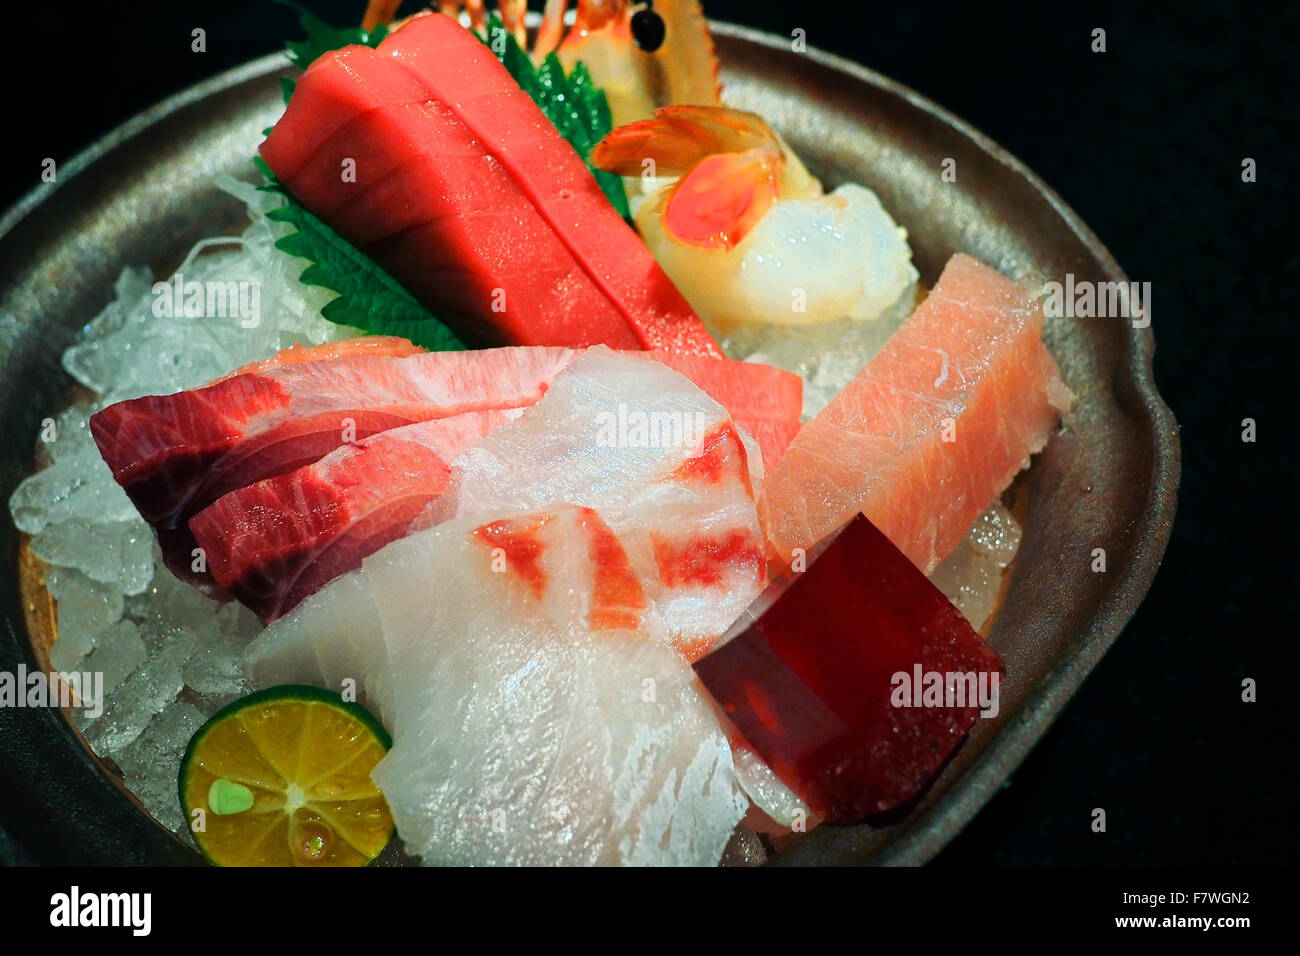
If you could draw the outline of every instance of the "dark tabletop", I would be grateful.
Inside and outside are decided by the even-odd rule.
[[[1300,178],[1300,72],[1294,64],[1300,8],[1176,4],[1135,10],[1120,4],[1041,5],[1042,9],[964,3],[850,4],[704,0],[709,15],[783,34],[802,28],[809,43],[849,57],[917,89],[991,136],[1040,174],[1100,236],[1132,279],[1151,282],[1157,383],[1182,425],[1183,483],[1172,543],[1153,590],[1125,632],[1010,783],[939,857],[938,864],[1216,864],[1294,862],[1300,845],[1290,814],[1298,805],[1288,713],[1296,662],[1297,576],[1293,537],[1297,527],[1296,322],[1300,320],[1300,254],[1294,194]],[[31,50],[3,61],[10,135],[0,153],[0,204],[7,205],[36,184],[44,157],[66,158],[139,110],[207,76],[273,50],[296,33],[292,12],[266,1],[188,0],[183,4],[105,4],[43,8],[50,30],[16,26],[8,41]],[[308,0],[329,23],[359,19],[364,0]],[[22,857],[14,836],[0,833],[0,859]],[[207,30],[207,53],[190,52],[192,28]],[[1090,832],[1090,812],[1107,809],[1107,833]],[[1241,702],[1244,678],[1258,681],[1258,703]],[[1242,182],[1242,160],[1256,160],[1257,182]],[[1106,30],[1106,53],[1090,51],[1095,28]],[[1241,441],[1244,418],[1257,422],[1257,442]]]

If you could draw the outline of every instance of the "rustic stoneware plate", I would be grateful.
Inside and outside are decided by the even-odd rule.
[[[981,721],[923,798],[902,817],[877,826],[822,827],[775,859],[785,863],[920,863],[930,858],[972,817],[1020,763],[1121,630],[1150,586],[1171,530],[1179,473],[1176,425],[1152,381],[1153,335],[1118,318],[1048,322],[1046,337],[1078,402],[1068,425],[1015,487],[1016,506],[1028,525],[989,638],[1009,668],[998,717]],[[287,65],[276,56],[264,58],[178,95],[134,119],[61,168],[58,186],[32,192],[0,222],[0,417],[8,437],[0,454],[0,496],[4,501],[33,465],[33,442],[41,419],[66,401],[72,384],[60,367],[60,355],[83,325],[110,300],[113,282],[124,265],[147,264],[165,276],[197,240],[239,227],[243,208],[211,183],[218,171],[251,178],[254,147],[282,109],[278,78]],[[715,26],[728,104],[764,114],[829,186],[850,179],[870,186],[909,233],[923,282],[931,285],[951,253],[964,251],[1017,279],[1125,281],[1118,266],[1088,228],[1034,175],[992,142],[915,93],[854,64],[815,52],[794,54],[787,42],[720,23]],[[116,864],[199,862],[197,855],[141,811],[56,711],[4,708],[0,718],[0,819],[42,862]],[[33,641],[43,638],[41,591],[20,568],[20,543],[7,514],[1,522],[0,593],[7,625],[0,639],[0,670],[35,664]],[[1091,573],[1091,551],[1106,548],[1107,573]],[[957,160],[957,183],[940,180],[943,159]]]

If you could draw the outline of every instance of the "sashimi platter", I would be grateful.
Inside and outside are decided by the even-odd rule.
[[[988,169],[940,164],[891,181],[748,81],[766,48],[706,19],[697,0],[551,0],[531,15],[520,0],[439,3],[414,11],[372,0],[358,26],[331,27],[304,9],[287,57],[258,74],[280,85],[269,113],[241,113],[223,165],[202,180],[230,216],[171,215],[172,258],[121,260],[114,283],[61,347],[60,400],[35,412],[38,444],[9,500],[24,618],[68,734],[131,801],[128,811],[183,853],[223,866],[472,865],[724,865],[880,858],[925,859],[988,798],[1084,674],[1062,655],[1077,636],[1095,661],[1146,588],[1168,532],[1120,521],[1108,481],[1150,482],[1088,445],[1107,412],[1090,341],[1108,335],[1150,350],[1138,323],[1070,330],[1044,307],[1052,274],[951,222],[956,205],[903,197],[925,175],[929,196],[975,188]],[[1117,596],[1096,621],[1042,595],[1078,580]],[[187,102],[185,123],[234,106],[223,92]],[[1044,512],[1054,501],[1080,517],[1056,540]],[[1093,493],[1126,537],[1110,534],[1081,498]],[[1054,667],[1075,684],[1043,685]]]

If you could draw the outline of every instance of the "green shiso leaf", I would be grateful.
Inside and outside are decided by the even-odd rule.
[[[362,329],[370,333],[401,336],[426,349],[438,351],[465,349],[464,344],[386,271],[277,186],[273,190],[286,195],[287,203],[267,213],[269,219],[293,225],[295,231],[277,239],[276,247],[289,254],[309,260],[310,264],[301,275],[300,281],[336,291],[340,295],[322,308],[322,315],[331,322]]]
[[[308,36],[303,40],[286,42],[286,51],[291,61],[304,70],[316,59],[325,53],[348,45],[357,44],[375,47],[388,35],[388,27],[381,25],[370,31],[359,28],[334,28],[325,23],[309,11],[290,0],[276,1],[295,10],[299,16],[299,23]]]
[[[547,56],[541,65],[535,67],[529,56],[504,26],[498,15],[494,14],[489,17],[485,42],[520,86],[535,102],[587,164],[607,198],[622,217],[629,220],[631,214],[621,176],[596,169],[590,162],[590,154],[595,145],[613,128],[606,95],[593,84],[585,65],[579,62],[568,76],[555,53]]]

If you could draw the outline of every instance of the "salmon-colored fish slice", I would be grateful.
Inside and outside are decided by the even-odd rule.
[[[164,529],[180,528],[190,516],[231,491],[310,464],[344,443],[404,425],[475,411],[525,407],[541,398],[554,374],[572,359],[571,349],[512,349],[427,353],[402,358],[364,354],[328,361],[309,362],[238,376],[198,389],[119,402],[93,415],[90,422],[92,434],[112,471],[147,522]]]
[[[408,532],[417,516],[446,489],[450,472],[447,464],[473,441],[518,415],[519,411],[494,410],[453,416],[393,429],[336,449],[316,463],[227,494],[193,517],[188,524],[217,582],[267,622],[280,617],[335,577],[360,567],[363,559]]]
[[[965,255],[952,257],[930,295],[858,375],[814,420],[804,425],[764,485],[763,513],[769,541],[779,559],[789,563],[797,549],[807,550],[861,511],[927,574],[954,548],[973,523],[1047,441],[1070,399],[1057,367],[1041,338],[1043,313],[1031,292]]]

